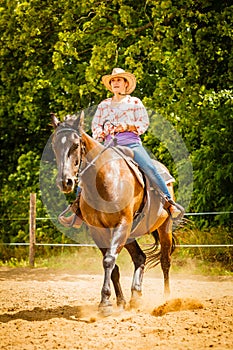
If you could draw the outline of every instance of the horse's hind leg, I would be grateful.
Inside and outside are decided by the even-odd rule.
[[[139,305],[139,301],[142,294],[142,283],[145,264],[146,259],[146,255],[144,253],[141,249],[136,240],[134,240],[129,243],[126,244],[125,247],[128,251],[133,261],[135,269],[134,272],[132,284],[131,289],[131,298],[130,303],[131,307],[136,307]]]
[[[159,237],[161,248],[161,253],[160,260],[164,278],[164,292],[166,298],[170,295],[170,287],[169,274],[171,262],[172,244],[172,221],[169,217],[158,229]]]
[[[118,307],[122,307],[124,308],[126,304],[125,298],[124,298],[120,282],[120,274],[118,265],[115,265],[115,266],[111,274],[111,280],[112,280],[116,296],[117,301],[117,305]],[[106,249],[100,248],[100,249],[102,253],[104,257],[108,249]]]
[[[126,302],[123,295],[122,289],[120,283],[120,277],[119,268],[116,264],[113,270],[111,275],[111,279],[113,283],[114,288],[117,300],[117,306],[120,307],[124,308],[126,304]]]

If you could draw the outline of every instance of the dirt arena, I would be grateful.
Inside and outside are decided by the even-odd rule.
[[[121,313],[115,308],[111,316],[102,319],[98,313],[98,306],[103,275],[82,275],[68,271],[57,271],[46,269],[0,268],[1,291],[0,308],[0,349],[10,350],[37,349],[99,349],[132,349],[136,350],[153,349],[214,349],[233,349],[233,277],[220,277],[210,278],[195,276],[191,277],[172,274],[171,279],[172,294],[170,299],[165,305],[162,294],[163,288],[161,275],[157,273],[155,277],[145,275],[143,287],[143,296],[140,308],[136,310],[127,309]],[[122,276],[122,283],[123,289],[128,302],[130,298],[131,276]]]

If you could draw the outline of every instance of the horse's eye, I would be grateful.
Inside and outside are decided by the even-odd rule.
[[[79,146],[78,144],[73,144],[69,150],[68,154],[68,158]]]

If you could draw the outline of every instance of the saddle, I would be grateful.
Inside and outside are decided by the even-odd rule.
[[[144,196],[142,204],[140,210],[135,214],[131,233],[131,237],[135,237],[140,236],[145,233],[150,232],[150,228],[154,225],[156,218],[160,216],[163,209],[161,202],[164,206],[164,201],[160,190],[155,188],[151,186],[150,182],[147,176],[139,166],[133,159],[134,153],[130,148],[122,146],[115,146],[114,149],[117,153],[123,157],[133,172],[144,189]],[[176,181],[171,175],[168,170],[163,164],[156,160],[152,159],[152,161],[155,165],[159,173],[167,184],[174,182]]]
[[[142,169],[140,169],[138,164],[134,161],[133,156],[134,158],[134,152],[129,147],[123,146],[117,146],[113,148],[115,149],[115,151],[122,156],[134,172],[139,181],[142,185],[144,188],[147,184],[149,187],[149,184],[145,183],[145,178],[147,178],[146,174],[144,173]],[[162,177],[164,180],[166,184],[168,184],[172,182],[175,182],[175,180],[164,165],[158,161],[154,159],[151,159],[159,173]]]

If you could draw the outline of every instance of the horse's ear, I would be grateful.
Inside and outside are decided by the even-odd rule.
[[[54,113],[51,113],[51,118],[52,124],[55,130],[58,126],[59,126],[60,122],[59,120]]]
[[[73,126],[75,129],[80,130],[80,133],[84,128],[84,111],[82,111],[80,115],[75,121],[73,125]]]
[[[84,112],[82,109],[80,116],[80,121],[79,126],[80,124],[81,129],[84,129],[84,115],[85,117]]]

